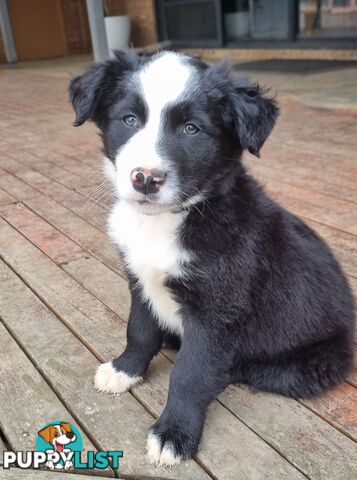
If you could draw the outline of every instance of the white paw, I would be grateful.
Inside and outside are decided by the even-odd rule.
[[[149,433],[147,441],[147,458],[150,463],[156,466],[164,466],[171,467],[181,462],[181,457],[174,454],[173,448],[171,444],[167,442],[162,449],[160,439],[156,434]]]
[[[126,391],[136,384],[142,381],[142,377],[137,377],[139,376],[132,377],[128,375],[124,372],[115,370],[110,361],[99,366],[96,372],[94,379],[95,388],[102,392],[118,394],[122,393]]]

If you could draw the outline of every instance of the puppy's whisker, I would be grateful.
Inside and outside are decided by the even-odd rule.
[[[110,193],[112,193],[113,187],[111,183],[107,180],[103,180],[100,184],[95,187],[87,196],[87,198],[82,208],[83,209],[86,207],[89,202],[97,202],[99,198],[105,194]]]

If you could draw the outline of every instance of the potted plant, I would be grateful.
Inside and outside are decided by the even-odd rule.
[[[130,17],[127,15],[112,15],[112,0],[104,0],[104,12],[105,16],[104,20],[107,39],[109,51],[111,56],[113,55],[113,50],[119,49],[123,49],[128,48],[130,39],[130,34],[131,28]]]

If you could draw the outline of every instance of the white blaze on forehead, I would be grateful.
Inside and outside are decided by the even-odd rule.
[[[163,131],[163,119],[162,112],[166,106],[173,103],[186,91],[190,78],[194,72],[194,68],[186,61],[184,56],[171,52],[166,52],[155,57],[134,76],[146,106],[148,115],[145,125],[126,142],[119,150],[115,160],[116,170],[116,186],[120,198],[129,199],[133,197],[134,193],[130,175],[134,168],[158,169],[167,172],[168,161],[157,148],[160,137]],[[161,189],[160,200],[164,203],[169,203],[173,201],[175,192],[172,186],[173,180],[167,182]]]
[[[159,56],[146,65],[139,75],[139,79],[141,84],[143,95],[149,110],[149,122],[155,117],[156,122],[158,120],[164,107],[169,103],[175,101],[185,90],[189,79],[192,73],[192,68],[187,62],[183,62],[184,57],[173,52],[167,52]]]

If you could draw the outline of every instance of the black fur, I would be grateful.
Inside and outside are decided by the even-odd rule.
[[[254,179],[247,175],[240,160],[243,150],[247,149],[257,155],[273,127],[278,115],[277,105],[257,86],[234,76],[227,65],[209,66],[197,60],[186,60],[197,68],[197,89],[188,92],[184,99],[165,110],[166,120],[160,147],[170,161],[183,193],[182,200],[201,192],[206,199],[190,209],[181,230],[182,246],[195,254],[184,280],[168,278],[167,284],[180,305],[184,324],[184,334],[181,340],[166,333],[167,342],[180,348],[171,376],[167,406],[152,430],[160,436],[162,445],[170,441],[176,453],[186,458],[196,454],[207,406],[229,383],[243,383],[258,389],[293,397],[311,397],[344,381],[352,368],[354,311],[351,293],[341,269],[326,244],[302,221],[283,209],[268,197]],[[115,151],[136,131],[127,131],[116,119],[116,111],[120,112],[124,101],[135,103],[136,113],[142,125],[146,122],[145,106],[139,98],[130,74],[140,67],[140,62],[131,55],[119,53],[118,59],[93,67],[84,75],[73,80],[70,87],[70,97],[75,110],[77,126],[89,119],[94,120],[102,131],[106,155],[113,160]],[[128,345],[124,353],[112,364],[131,375],[144,375],[151,359],[160,350],[165,334],[158,326],[147,305],[142,299],[137,279],[131,277],[132,307],[128,327]],[[193,118],[200,128],[199,136],[179,136],[185,118]]]

